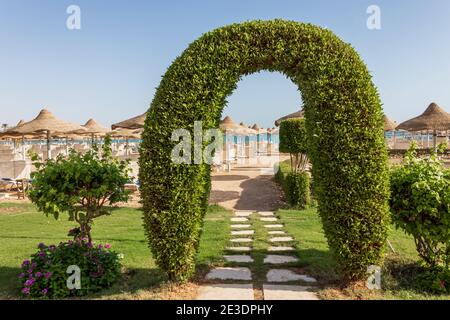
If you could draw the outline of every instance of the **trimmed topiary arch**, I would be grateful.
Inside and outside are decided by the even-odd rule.
[[[151,249],[158,265],[174,280],[186,280],[192,275],[210,189],[210,166],[206,164],[174,164],[171,160],[171,151],[178,142],[171,141],[172,131],[183,128],[193,131],[195,121],[202,121],[203,129],[217,128],[227,98],[233,91],[242,76],[264,70],[281,72],[297,84],[303,98],[309,144],[308,148],[313,167],[313,174],[321,218],[326,236],[339,268],[345,278],[351,280],[362,279],[369,265],[381,263],[386,236],[388,186],[387,171],[387,152],[384,144],[382,111],[378,94],[365,65],[355,50],[330,31],[313,25],[281,20],[255,21],[226,26],[207,33],[191,44],[171,65],[162,79],[151,105],[146,121],[140,158],[140,175],[144,212],[144,225]]]

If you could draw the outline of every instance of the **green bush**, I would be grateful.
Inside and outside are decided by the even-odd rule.
[[[192,275],[204,215],[206,210],[210,188],[210,169],[209,165],[175,164],[171,161],[171,152],[176,143],[171,140],[173,130],[184,128],[193,133],[194,121],[201,121],[204,129],[217,128],[228,96],[232,93],[241,77],[263,70],[282,72],[296,84],[301,92],[304,105],[309,156],[312,162],[315,190],[319,203],[319,210],[329,245],[336,258],[344,277],[348,279],[364,278],[368,265],[381,263],[385,246],[388,190],[387,155],[384,140],[382,112],[379,97],[367,68],[354,49],[327,29],[292,21],[274,20],[270,21],[254,21],[230,25],[207,33],[191,44],[170,66],[161,81],[153,100],[146,120],[140,159],[140,175],[146,233],[157,263],[174,280],[186,280]]]
[[[289,166],[285,163],[281,163],[279,168],[276,174],[276,180],[282,188],[289,206],[296,209],[304,209],[308,207],[310,203],[310,178],[307,172],[295,172],[291,170]]]
[[[280,152],[289,153],[290,155],[291,168],[296,172],[301,171],[305,171],[308,160],[307,157],[307,136],[305,124],[305,119],[290,119],[280,122],[280,130],[279,132],[280,140],[279,148]]]
[[[435,154],[428,158],[421,159],[416,157],[415,150],[411,149],[407,154],[404,165],[394,168],[391,174],[391,193],[390,204],[393,221],[396,227],[402,229],[414,238],[419,255],[429,268],[443,267],[448,269],[450,261],[450,171],[444,167]]]
[[[76,239],[86,238],[91,242],[91,227],[94,219],[104,215],[111,214],[112,208],[106,206],[129,200],[129,191],[125,190],[125,185],[129,179],[128,161],[120,161],[112,157],[110,148],[111,140],[107,137],[101,149],[96,146],[84,154],[71,150],[68,156],[59,155],[56,159],[52,159],[41,163],[36,155],[31,156],[37,171],[32,173],[32,189],[28,191],[28,196],[38,209],[47,215],[53,215],[56,220],[61,214],[67,211],[70,221],[76,221],[80,227],[71,230],[70,234]]]
[[[305,125],[305,119],[288,119],[280,122],[279,137],[280,140],[279,145],[279,151],[286,153],[307,153],[307,135]]]
[[[62,242],[58,245],[46,245],[42,243],[38,244],[39,251],[32,255],[31,259],[22,261],[21,272],[18,276],[21,283],[21,290],[24,295],[35,298],[62,298],[72,296],[82,296],[87,294],[96,292],[104,288],[108,288],[120,278],[121,272],[120,255],[111,250],[109,244],[93,246],[91,242],[80,240],[75,241]],[[69,266],[77,266],[80,270],[80,289],[70,289],[66,286],[69,275],[67,272]]]

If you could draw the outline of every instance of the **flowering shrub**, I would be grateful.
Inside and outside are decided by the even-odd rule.
[[[23,261],[21,268],[21,272],[18,276],[21,282],[21,290],[24,295],[36,298],[41,297],[56,298],[60,298],[72,296],[80,296],[95,292],[108,287],[118,280],[121,270],[120,255],[115,252],[110,250],[110,244],[94,246],[91,242],[83,240],[63,242],[56,246],[52,245],[47,246],[41,242],[38,246],[39,251],[32,256],[31,259]],[[69,289],[67,285],[67,281],[71,274],[66,271],[71,264],[80,268],[80,273],[81,289]]]
[[[406,155],[404,164],[391,171],[391,193],[390,204],[393,221],[396,227],[402,229],[414,238],[417,251],[425,266],[425,272],[418,277],[421,288],[441,293],[450,291],[450,170],[446,169],[438,158],[438,154],[434,152],[429,158],[417,158],[417,146],[412,144]]]

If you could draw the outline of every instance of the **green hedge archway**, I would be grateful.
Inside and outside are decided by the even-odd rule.
[[[183,127],[193,132],[194,121],[202,121],[203,128],[217,128],[227,98],[233,91],[242,76],[264,70],[281,72],[297,84],[304,102],[309,145],[309,154],[312,161],[316,195],[326,237],[342,274],[346,279],[362,279],[369,265],[381,263],[386,236],[388,186],[387,181],[387,154],[384,142],[381,104],[367,68],[355,50],[330,31],[313,25],[281,20],[255,21],[226,26],[207,33],[191,44],[171,65],[162,79],[151,105],[146,121],[140,158],[140,175],[144,212],[144,226],[156,263],[174,280],[186,280],[192,275],[210,189],[210,167],[205,164],[174,164],[171,160],[171,151],[178,142],[171,142],[172,131]]]

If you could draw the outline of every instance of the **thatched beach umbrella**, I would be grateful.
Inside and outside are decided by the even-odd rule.
[[[85,134],[87,134],[91,135],[91,139],[92,145],[94,144],[95,136],[105,136],[109,133],[111,132],[111,131],[101,125],[91,118],[86,122],[83,126],[86,130]]]
[[[46,109],[42,109],[36,118],[28,122],[24,123],[19,126],[12,129],[11,132],[15,134],[20,134],[24,135],[31,134],[39,134],[46,133],[47,139],[47,149],[48,159],[52,158],[51,157],[50,146],[52,134],[53,135],[75,133],[82,133],[86,131],[86,129],[79,125],[68,122],[61,120],[54,116],[51,112]]]
[[[275,121],[275,125],[278,127],[282,121],[290,119],[297,119],[304,118],[304,111],[302,110],[295,112],[287,115],[280,118]]]
[[[236,124],[232,119],[231,117],[227,116],[219,123],[219,128],[223,131],[229,131],[236,130],[240,128],[240,125]]]
[[[395,131],[396,127],[397,127],[397,123],[393,121],[387,116],[384,113],[383,117],[384,123],[384,131],[387,132],[391,131]]]
[[[428,107],[421,115],[406,121],[398,125],[396,129],[401,129],[414,132],[421,131],[433,131],[433,145],[435,149],[436,143],[437,131],[445,131],[450,130],[450,114],[445,111],[435,103],[433,101]]]
[[[136,129],[143,128],[144,126],[147,113],[144,113],[144,114],[128,119],[118,123],[112,125],[112,130],[119,129],[119,128],[126,129]]]

